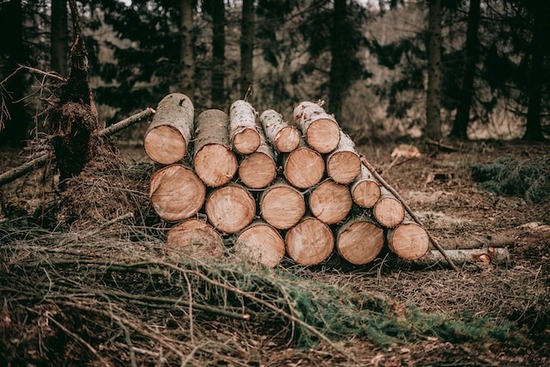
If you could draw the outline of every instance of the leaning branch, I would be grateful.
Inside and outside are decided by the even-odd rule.
[[[34,170],[45,166],[49,161],[54,160],[53,153],[46,153],[7,172],[0,175],[0,187],[19,178]],[[107,137],[113,135],[126,128],[151,116],[156,112],[153,108],[148,108],[140,112],[112,125],[100,131],[98,135],[101,137]]]

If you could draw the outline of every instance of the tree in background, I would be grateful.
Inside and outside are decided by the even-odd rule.
[[[181,38],[180,61],[180,86],[181,92],[187,95],[193,100],[194,98],[195,87],[194,82],[195,66],[193,34],[193,11],[194,9],[192,0],[180,0],[180,28]]]
[[[51,69],[59,73],[64,76],[68,76],[68,65],[67,61],[68,57],[68,47],[69,43],[68,38],[68,28],[67,5],[67,0],[51,0],[51,21],[50,54]]]
[[[426,127],[425,131],[428,136],[434,139],[440,139],[442,134],[441,131],[441,119],[440,112],[441,104],[440,100],[441,96],[441,60],[442,38],[441,30],[442,10],[442,5],[441,0],[429,0],[428,33],[427,49],[428,67],[428,83],[426,101]]]
[[[212,18],[212,56],[211,99],[211,107],[213,108],[226,109],[225,70],[225,4],[224,0],[209,0],[210,11]]]
[[[255,23],[254,0],[243,0],[242,7],[241,25],[240,48],[240,90],[241,98],[244,98],[247,93],[248,89],[253,83],[254,78],[253,67],[253,58],[255,29]]]

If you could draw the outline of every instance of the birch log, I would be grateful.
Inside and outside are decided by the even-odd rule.
[[[298,104],[294,109],[293,114],[295,123],[300,127],[305,137],[305,140],[308,145],[320,153],[328,153],[334,150],[338,145],[340,138],[340,128],[334,116],[328,114],[319,104],[305,101]]]
[[[429,240],[427,232],[423,227],[412,221],[408,220],[398,225],[395,229],[390,229],[387,234],[388,246],[395,254],[401,258],[408,260],[416,260],[423,256],[428,251],[429,245]]]
[[[334,239],[333,234],[328,225],[313,217],[306,217],[295,226],[289,229],[285,237],[285,242],[287,254],[291,258],[297,263],[303,265],[316,265],[328,259],[334,248]]]
[[[361,173],[361,162],[359,156],[354,148],[354,143],[350,137],[342,131],[340,131],[340,138],[339,143],[335,151],[330,154],[327,158],[327,174],[336,182],[342,184],[349,184]]]
[[[336,224],[345,218],[349,212],[352,206],[352,199],[348,187],[337,183],[330,179],[327,179],[318,185],[311,193],[309,200],[309,206],[311,211],[314,216],[323,222],[329,224]]]
[[[247,189],[237,184],[231,184],[218,188],[211,192],[206,200],[205,209],[208,219],[215,229],[225,233],[236,233],[251,223],[254,218],[256,210],[256,204],[253,198]]]
[[[261,143],[258,129],[256,123],[256,117],[257,113],[250,103],[242,100],[237,100],[230,106],[230,140],[232,145],[236,152],[243,154],[251,154],[257,150]]]
[[[194,167],[197,174],[206,185],[212,187],[218,187],[227,183],[232,179],[236,172],[238,167],[236,157],[230,147],[228,133],[228,126],[229,122],[227,114],[220,110],[214,109],[204,110],[198,117],[195,142],[194,160]]]
[[[277,229],[262,221],[255,221],[240,232],[236,238],[235,242],[236,252],[239,256],[262,264],[269,267],[275,267],[282,259],[285,253],[285,246],[284,241]]]
[[[167,221],[177,221],[182,220],[196,214],[204,204],[206,190],[203,183],[191,169],[181,164],[174,164],[165,167],[155,172],[152,177],[150,183],[149,198],[156,213],[163,219]]]
[[[350,189],[353,200],[357,205],[363,208],[372,208],[375,204],[380,198],[381,194],[381,186],[379,182],[375,180],[371,172],[363,165],[361,165],[361,172],[352,184]]]
[[[510,254],[507,248],[503,248],[487,247],[489,248],[469,249],[460,249],[446,250],[447,256],[453,260],[456,264],[476,264],[484,266],[509,264],[510,260]],[[436,264],[440,264],[445,266],[449,263],[438,250],[429,250],[421,257],[413,261],[415,265],[432,266]]]
[[[281,179],[266,189],[262,194],[259,202],[261,215],[263,219],[277,229],[287,229],[297,224],[304,215],[306,211],[306,204],[302,193]]]
[[[167,237],[167,245],[169,249],[175,249],[182,250],[184,254],[188,254],[195,257],[208,258],[216,258],[221,256],[225,250],[223,240],[220,234],[209,224],[202,220],[193,218],[184,221],[171,228],[168,232]]]
[[[178,162],[184,158],[187,153],[189,143],[194,126],[194,108],[192,102],[186,95],[179,93],[172,93],[163,98],[159,103],[151,124],[144,136],[144,148],[150,159],[160,164],[167,165]]]
[[[376,202],[373,208],[373,214],[378,223],[387,228],[393,228],[400,224],[404,220],[405,216],[405,210],[401,202],[392,195],[388,190],[381,186],[381,195],[380,199]]]
[[[286,155],[283,161],[283,172],[285,177],[289,183],[298,188],[305,189],[310,187],[318,183],[324,175],[325,169],[325,163],[321,155],[317,152],[309,148],[302,142],[301,142],[300,146]]]
[[[274,110],[270,109],[264,111],[260,116],[260,120],[267,138],[270,143],[274,146],[276,150],[283,153],[287,153],[297,148],[300,142],[300,134],[297,128],[288,124],[287,122],[283,121],[282,115]]]
[[[374,260],[379,254],[383,247],[385,239],[383,229],[371,219],[367,217],[359,217],[351,219],[343,225],[337,231],[336,247],[340,256],[349,262],[356,265],[364,265]]]
[[[244,158],[241,162],[238,169],[240,180],[248,187],[254,189],[266,188],[275,178],[277,174],[277,167],[274,154],[271,147],[268,144],[262,131],[259,131],[259,134],[261,143],[257,150]]]

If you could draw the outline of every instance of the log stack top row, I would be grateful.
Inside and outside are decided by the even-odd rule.
[[[351,138],[342,131],[334,116],[327,113],[319,103],[301,102],[293,110],[294,123],[287,123],[279,113],[271,109],[258,114],[250,103],[240,100],[233,103],[228,113],[215,109],[204,110],[196,118],[192,101],[181,93],[172,93],[160,101],[154,118],[144,137],[144,147],[149,158],[163,166],[152,175],[149,194],[154,211],[166,222],[175,223],[167,235],[167,244],[213,255],[223,253],[223,236],[233,235],[236,251],[269,266],[275,266],[285,254],[302,265],[313,265],[325,261],[334,251],[353,264],[365,264],[375,259],[385,244],[401,258],[418,259],[428,250],[428,238],[424,229],[406,218],[404,206],[375,179],[371,171],[363,164]]]

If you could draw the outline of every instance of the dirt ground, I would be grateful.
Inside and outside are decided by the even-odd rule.
[[[460,318],[489,318],[498,322],[510,322],[520,330],[522,342],[513,346],[492,342],[477,343],[472,341],[452,343],[429,337],[422,341],[386,348],[376,346],[368,340],[358,338],[341,343],[341,347],[363,365],[380,366],[448,366],[485,365],[508,366],[541,366],[550,364],[549,300],[550,292],[550,202],[530,204],[520,197],[496,195],[484,189],[472,179],[471,165],[477,163],[490,163],[504,156],[526,159],[550,158],[550,144],[543,143],[505,142],[491,141],[460,143],[450,143],[457,151],[448,152],[422,141],[407,141],[420,150],[422,156],[409,160],[400,160],[391,165],[390,153],[398,143],[388,142],[361,146],[357,149],[375,166],[422,220],[428,230],[446,249],[480,247],[485,246],[508,247],[512,259],[508,264],[495,266],[464,266],[460,275],[447,267],[438,265],[430,268],[396,267],[381,258],[369,267],[325,267],[308,274],[331,284],[346,284],[360,292],[367,291],[392,299],[396,308],[413,306],[422,311],[435,312]],[[350,362],[346,355],[335,352],[322,343],[307,350],[281,346],[272,346],[262,351],[263,345],[259,341],[258,356],[243,356],[249,366],[348,366]],[[39,200],[56,195],[54,191],[35,182],[36,175],[4,186],[1,190],[3,210],[16,207],[30,210]],[[15,166],[20,158],[14,151],[2,150],[1,154],[0,173]],[[122,149],[125,156],[135,161],[148,162],[140,147]]]

